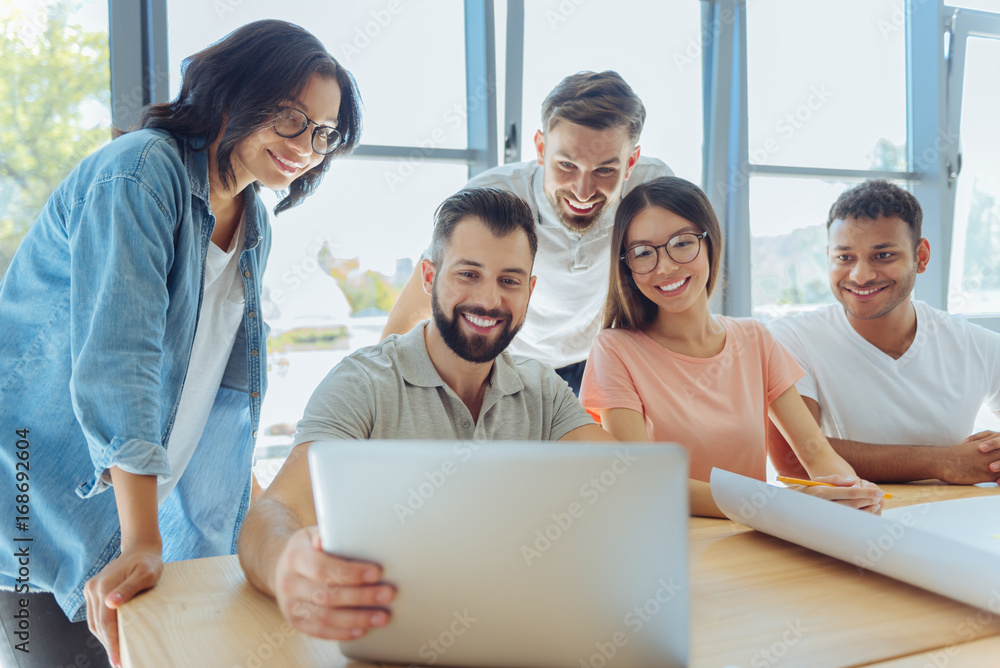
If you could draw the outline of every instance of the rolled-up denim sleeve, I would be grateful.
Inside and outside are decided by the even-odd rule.
[[[70,317],[72,369],[70,388],[73,409],[86,437],[95,475],[76,492],[85,499],[106,490],[110,482],[109,469],[116,466],[130,473],[157,476],[159,482],[170,480],[170,466],[160,432],[164,407],[161,389],[164,330],[169,299],[168,280],[174,257],[173,237],[182,203],[176,194],[184,189],[164,170],[164,186],[158,190],[130,175],[112,175],[92,185],[82,200],[71,203],[66,221],[71,267]]]

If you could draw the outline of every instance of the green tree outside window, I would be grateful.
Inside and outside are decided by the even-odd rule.
[[[77,163],[111,138],[109,125],[110,89],[108,31],[88,30],[79,24],[77,14],[88,3],[59,0],[30,7],[17,0],[0,0],[0,59],[4,74],[0,78],[0,277],[5,272],[17,247],[53,190]]]

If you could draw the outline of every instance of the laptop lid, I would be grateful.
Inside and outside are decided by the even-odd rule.
[[[313,443],[308,455],[322,545],[326,552],[383,564],[385,580],[398,588],[390,623],[340,647],[346,656],[362,660],[458,666],[561,666],[686,666],[689,643],[687,560],[688,504],[686,451],[670,444],[434,441],[329,441]]]

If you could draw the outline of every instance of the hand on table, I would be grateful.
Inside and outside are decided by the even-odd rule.
[[[335,640],[353,640],[361,637],[370,629],[384,626],[389,620],[388,604],[395,598],[395,590],[391,586],[379,583],[382,567],[372,563],[348,560],[322,552],[317,526],[299,529],[288,541],[278,560],[273,588],[279,609],[293,627],[308,635]]]
[[[840,504],[875,514],[880,514],[882,509],[882,499],[884,494],[880,488],[873,483],[853,477],[847,477],[840,475],[830,475],[813,478],[815,482],[828,483],[835,486],[813,486],[793,485],[791,489]]]
[[[88,625],[91,632],[99,639],[106,650],[111,664],[117,667],[121,665],[119,649],[117,609],[139,593],[156,585],[163,571],[162,550],[160,543],[152,544],[139,544],[126,550],[86,583],[84,588]]]
[[[966,438],[962,443],[944,448],[940,448],[941,459],[938,464],[938,479],[951,484],[969,484],[1000,481],[1000,432],[990,431],[981,431]]]

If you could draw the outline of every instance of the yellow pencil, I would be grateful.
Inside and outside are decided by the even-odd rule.
[[[783,483],[807,486],[828,486],[835,487],[836,485],[829,483],[783,476],[777,476],[777,480]],[[883,498],[888,499],[893,498],[891,494],[885,493]]]

